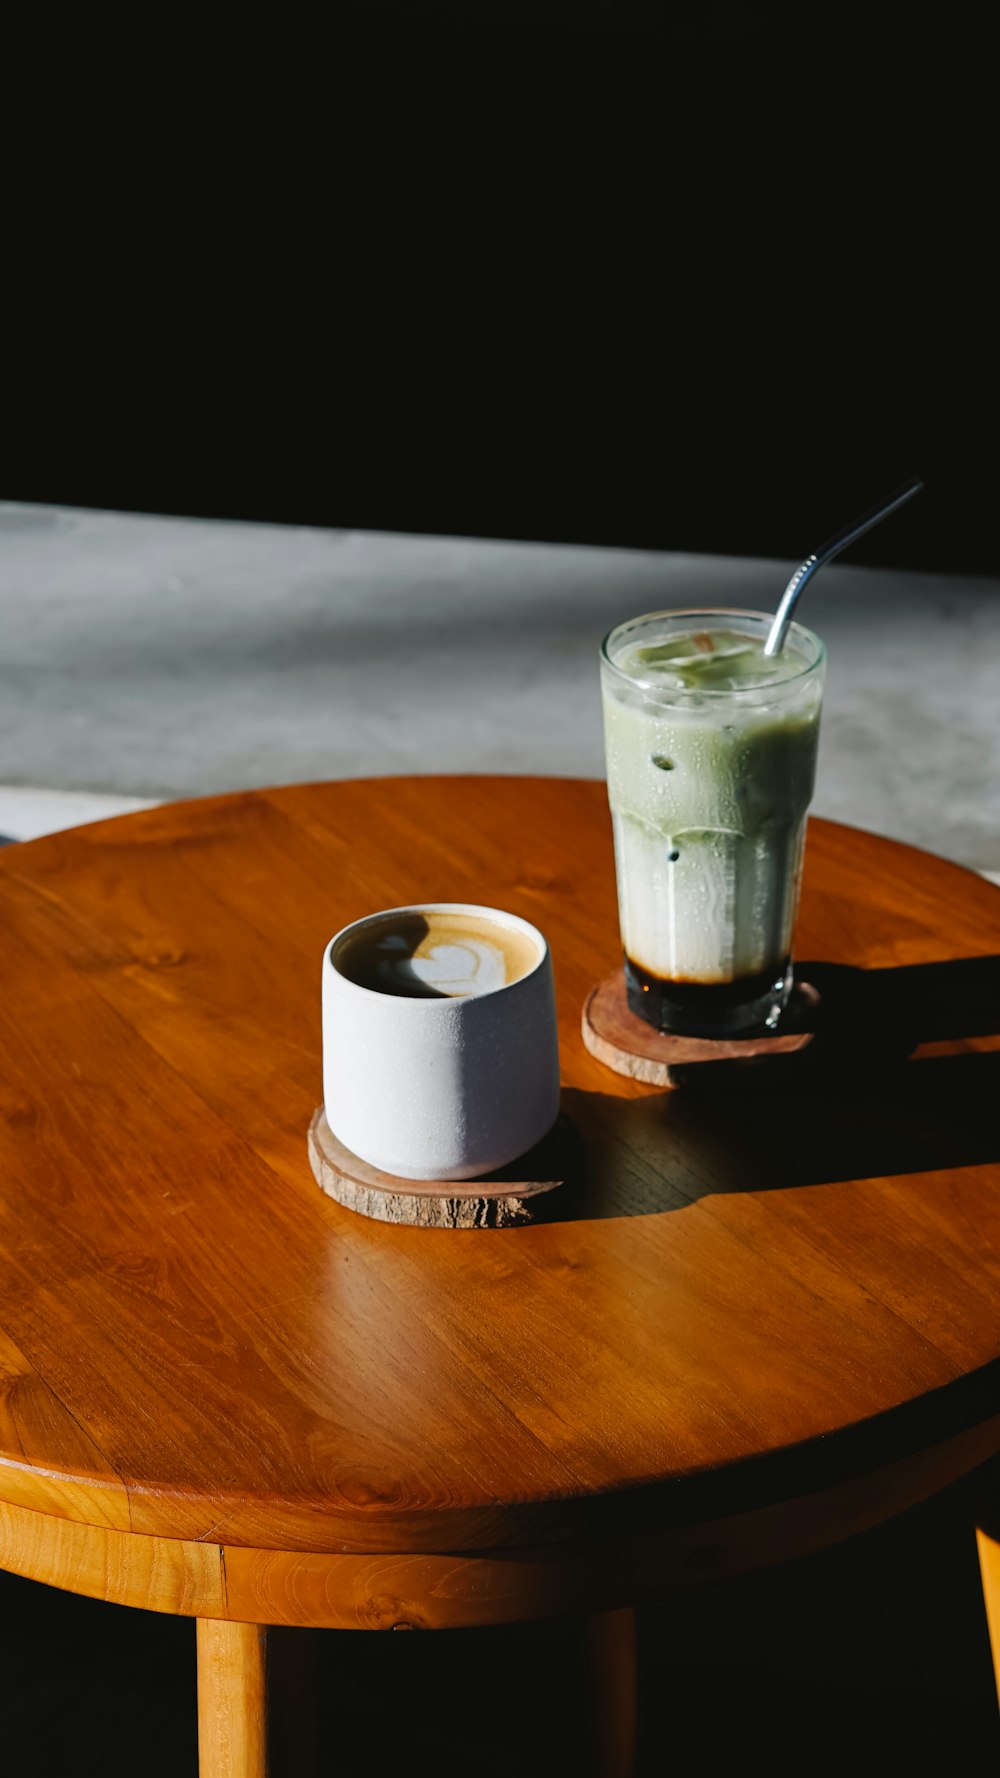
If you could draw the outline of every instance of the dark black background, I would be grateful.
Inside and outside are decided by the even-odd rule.
[[[720,0],[440,0],[396,5],[369,0],[317,18],[284,10],[222,26],[163,13],[100,37],[95,22],[40,26],[11,63],[17,108],[7,174],[16,221],[6,283],[7,391],[2,490],[8,497],[217,516],[799,556],[913,472],[925,477],[926,493],[855,550],[855,559],[969,572],[1000,571],[994,517],[993,179],[987,47],[960,14],[847,3],[834,9]]]

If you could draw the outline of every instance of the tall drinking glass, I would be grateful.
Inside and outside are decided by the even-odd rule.
[[[792,936],[799,894],[807,809],[813,793],[825,664],[824,646],[813,633],[794,623],[779,656],[764,656],[771,616],[747,611],[695,609],[651,613],[619,625],[603,640],[601,666],[609,798],[613,822],[619,907],[629,1006],[660,1031],[724,1038],[775,1028],[790,992]]]

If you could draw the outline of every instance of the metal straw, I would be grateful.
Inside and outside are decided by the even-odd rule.
[[[919,492],[925,486],[920,478],[914,478],[836,534],[816,552],[808,556],[795,571],[786,587],[772,624],[764,650],[765,656],[773,656],[782,650],[796,604],[805,586],[817,571],[852,543]]]

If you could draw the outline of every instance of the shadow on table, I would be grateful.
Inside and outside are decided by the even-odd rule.
[[[821,998],[810,1045],[798,1054],[687,1065],[678,1088],[638,1099],[566,1088],[562,1103],[580,1138],[580,1165],[575,1196],[555,1213],[572,1219],[651,1214],[679,1208],[713,1192],[759,1191],[950,1169],[1000,1161],[1000,1049],[914,1056],[919,1046],[1000,1034],[1000,955],[889,969],[867,970],[827,964],[802,964],[796,975],[818,988]]]

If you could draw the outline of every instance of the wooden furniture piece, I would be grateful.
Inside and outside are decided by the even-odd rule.
[[[309,1160],[317,1184],[342,1206],[380,1221],[418,1226],[461,1229],[506,1228],[537,1220],[551,1209],[550,1194],[562,1189],[579,1145],[572,1125],[563,1115],[529,1154],[486,1176],[464,1181],[415,1181],[388,1174],[360,1159],[333,1135],[321,1106],[311,1121],[308,1133]]]
[[[620,965],[593,988],[583,1007],[581,1026],[585,1046],[596,1059],[615,1071],[652,1086],[681,1086],[689,1079],[692,1066],[723,1060],[771,1058],[804,1050],[812,1041],[820,1015],[819,994],[809,984],[798,979],[782,1020],[781,1032],[724,1040],[669,1035],[659,1031],[629,1007],[624,966]]]
[[[604,786],[575,780],[445,778],[319,784],[171,805],[6,850],[0,867],[0,1566],[85,1594],[197,1617],[204,1778],[250,1778],[264,1771],[269,1626],[424,1627],[506,1623],[557,1612],[596,1613],[591,1641],[608,1675],[603,1734],[608,1772],[628,1769],[629,1610],[639,1601],[814,1549],[884,1519],[1000,1453],[1000,993],[1000,893],[961,868],[848,828],[812,823],[797,947],[822,995],[824,1024],[806,1050],[759,1063],[708,1062],[667,1093],[607,1070],[583,1048],[580,1009],[618,959],[613,867]],[[319,968],[333,930],[376,907],[431,899],[486,900],[537,921],[552,942],[560,1010],[565,1110],[586,1145],[587,1173],[549,1221],[510,1229],[460,1231],[391,1226],[352,1214],[317,1189],[305,1137],[320,1097]],[[983,1572],[992,1623],[1000,1623],[1000,1557],[983,1516]]]

